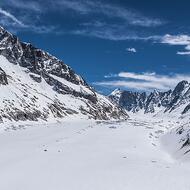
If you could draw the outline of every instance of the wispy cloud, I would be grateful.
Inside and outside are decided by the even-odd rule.
[[[134,40],[149,40],[157,37],[156,36],[141,34],[140,30],[136,30],[136,27],[142,27],[146,29],[160,26],[165,24],[166,22],[160,19],[156,18],[147,17],[135,10],[131,10],[130,8],[122,7],[118,5],[110,3],[110,4],[101,1],[79,0],[62,0],[58,1],[54,1],[52,5],[53,6],[59,9],[66,10],[71,10],[83,18],[91,17],[89,23],[81,23],[78,28],[69,32],[72,34],[84,36],[94,37],[102,39],[117,41]]]
[[[108,18],[113,19],[117,18],[131,25],[146,27],[154,27],[159,26],[165,24],[165,21],[162,20],[157,18],[153,18],[145,16],[141,13],[135,10],[131,10],[130,8],[123,7],[116,4],[108,3],[104,1],[99,0],[95,1],[91,0],[48,0],[44,2],[42,1],[38,1],[30,0],[26,1],[22,0],[7,0],[4,3],[6,6],[29,10],[38,11],[45,11],[47,12],[57,10],[55,11],[71,10],[79,14],[84,15],[95,15],[95,13],[97,17],[105,16]]]
[[[147,72],[148,73],[142,73],[124,72],[120,72],[120,73],[112,75],[112,76],[110,74],[110,78],[111,78],[111,76],[113,80],[97,82],[93,83],[94,85],[115,88],[115,87],[119,87],[127,89],[133,89],[139,91],[151,91],[155,89],[163,91],[168,90],[175,87],[177,83],[183,80],[185,80],[190,81],[190,75],[188,74],[179,74],[161,75],[154,73],[156,72],[151,73]]]
[[[104,3],[100,1],[92,1],[88,0],[84,1],[80,0],[62,0],[58,1],[54,1],[54,5],[59,4],[57,5],[61,6],[66,9],[70,9],[81,14],[92,14],[96,13],[97,14],[101,14],[108,17],[109,18],[118,18],[124,21],[129,24],[137,26],[148,27],[153,27],[163,25],[165,22],[160,19],[147,17],[142,14],[138,12],[133,10],[133,11],[127,8],[122,7],[115,4],[108,4],[104,2]]]
[[[95,22],[81,24],[82,28],[76,29],[78,30],[71,31],[72,34],[84,36],[94,37],[107,40],[117,41],[136,40],[145,40],[143,41],[151,40],[156,41],[160,40],[161,37],[156,35],[145,35],[140,33],[140,31],[136,31],[130,28],[129,27],[129,26],[125,24],[111,23],[112,24],[108,23],[99,21],[95,21]]]
[[[80,14],[88,14],[92,12],[93,11],[92,6],[96,5],[92,2],[88,1],[82,1],[78,0],[80,1],[72,0],[61,0],[59,1],[51,1],[53,8],[56,9],[60,10],[61,9],[65,10],[68,9],[76,12]]]
[[[26,0],[7,0],[4,2],[4,6],[5,5],[9,7],[13,7],[16,8],[20,10],[23,10],[21,9],[32,11],[39,12],[43,11],[44,7],[43,9],[42,3],[41,5],[38,1],[29,0],[25,1]]]
[[[21,26],[25,26],[28,30],[30,29],[35,32],[44,31],[50,31],[47,25],[46,30],[37,29],[39,25],[45,27],[46,19],[47,14],[60,14],[60,18],[64,13],[64,16],[70,17],[74,19],[75,27],[69,29],[65,27],[64,31],[60,31],[59,32],[57,28],[57,34],[66,34],[66,33],[78,35],[89,36],[98,38],[118,41],[119,40],[147,40],[149,36],[140,35],[130,28],[140,27],[147,28],[157,27],[162,25],[166,23],[166,22],[158,18],[152,18],[145,15],[135,10],[115,4],[99,0],[95,1],[91,0],[50,0],[44,1],[26,0],[28,1],[20,0],[7,0],[1,3],[1,12],[7,17],[8,17]],[[1,17],[0,22],[5,24],[8,19],[2,19]],[[18,27],[12,21],[12,28],[16,27],[18,31]],[[81,18],[78,20],[73,17],[75,14]],[[16,17],[12,14],[9,15],[5,13],[10,13],[10,11],[16,14]],[[89,24],[85,23],[87,18],[90,18]],[[54,22],[50,28],[57,27]],[[10,29],[11,23],[10,21],[7,24]],[[78,27],[75,22],[78,22]],[[53,29],[52,32],[56,32]]]

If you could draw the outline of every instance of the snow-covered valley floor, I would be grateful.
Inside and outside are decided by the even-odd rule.
[[[190,190],[190,162],[185,162],[172,158],[164,149],[160,142],[160,137],[173,125],[171,122],[155,121],[148,118],[138,119],[133,118],[123,122],[108,122],[98,123],[94,121],[73,120],[73,121],[66,120],[55,124],[38,124],[25,126],[21,125],[16,127],[12,126],[7,127],[5,131],[1,130],[0,137],[0,190],[180,190]]]

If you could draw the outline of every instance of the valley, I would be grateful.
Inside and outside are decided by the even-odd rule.
[[[123,122],[111,121],[99,121],[79,119],[73,117],[52,123],[47,124],[46,122],[42,121],[37,124],[29,122],[19,122],[15,125],[11,124],[4,124],[3,129],[1,125],[0,142],[0,180],[0,189],[8,190],[12,189],[17,190],[24,190],[43,189],[50,190],[54,189],[59,190],[65,189],[70,190],[98,190],[103,190],[107,189],[114,190],[134,189],[151,190],[158,190],[162,189],[169,190],[178,190],[182,188],[184,190],[189,190],[190,186],[189,178],[190,174],[190,163],[184,160],[189,156],[181,154],[177,159],[166,148],[166,142],[162,139],[171,129],[181,125],[174,120],[167,121],[162,118],[155,118],[149,115],[140,116],[133,114],[128,121]]]

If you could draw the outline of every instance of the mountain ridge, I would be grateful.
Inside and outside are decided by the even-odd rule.
[[[18,37],[8,32],[4,28],[0,27],[0,81],[2,92],[0,95],[0,106],[1,104],[0,115],[1,121],[12,120],[33,120],[53,118],[61,118],[70,115],[79,115],[79,117],[84,117],[103,120],[112,119],[127,119],[128,117],[127,113],[119,107],[110,102],[107,98],[99,94],[90,86],[87,83],[82,77],[78,75],[67,65],[62,61],[42,50],[31,45],[33,44],[21,42]]]
[[[180,81],[173,90],[170,90],[163,92],[155,90],[149,94],[148,94],[144,92],[137,92],[122,90],[116,90],[108,96],[112,102],[118,104],[129,112],[137,113],[137,112],[141,111],[146,114],[147,113],[156,113],[160,111],[163,111],[163,113],[171,113],[179,109],[179,113],[182,115],[190,112],[190,83],[187,81]]]

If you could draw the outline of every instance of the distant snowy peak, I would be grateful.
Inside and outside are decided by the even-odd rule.
[[[84,117],[103,120],[110,119],[127,119],[128,117],[127,113],[122,109],[108,100],[107,98],[95,92],[93,88],[89,86],[81,76],[76,74],[73,70],[62,61],[42,50],[34,47],[32,44],[22,42],[14,35],[13,35],[1,27],[0,28],[0,89],[1,87],[0,96],[0,120],[4,121],[9,120],[34,120],[43,119],[45,120],[64,117],[70,115],[75,115],[78,117]]]
[[[109,96],[112,100],[112,101],[118,104],[119,104],[119,101],[121,97],[123,91],[122,91],[118,88],[114,90]],[[114,99],[112,99],[112,98],[113,98]]]
[[[123,90],[118,91],[118,89],[114,91],[109,96],[110,100],[118,104],[122,107],[131,112],[137,112],[141,110],[145,113],[156,113],[160,111],[166,112],[170,113],[175,111],[181,114],[189,113],[190,111],[190,83],[186,81],[182,81],[177,84],[177,86],[173,89],[175,90],[171,90],[164,92],[160,92],[156,90],[155,90],[149,94],[137,92],[127,91],[121,91]]]

